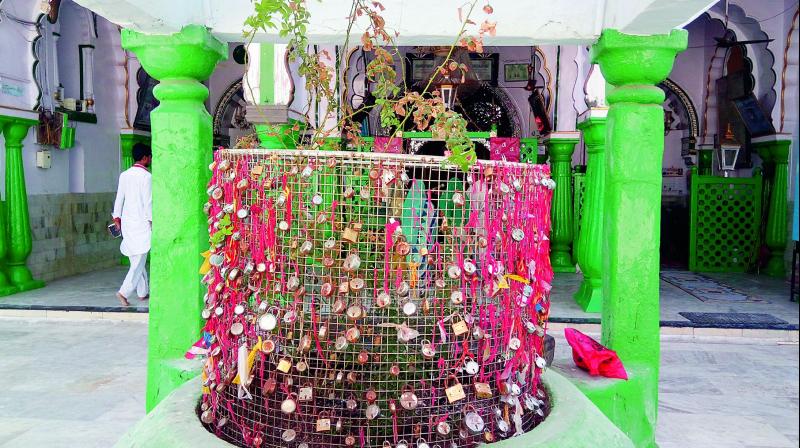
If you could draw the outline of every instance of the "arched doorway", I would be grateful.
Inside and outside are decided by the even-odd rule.
[[[240,137],[253,132],[252,124],[246,118],[246,102],[243,91],[242,80],[238,80],[230,85],[220,99],[214,111],[213,118],[213,124],[214,146],[231,147],[235,144]]]

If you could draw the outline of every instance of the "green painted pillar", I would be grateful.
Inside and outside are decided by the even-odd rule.
[[[32,250],[32,234],[30,222],[22,154],[23,142],[31,126],[39,124],[36,120],[14,117],[6,117],[3,121],[3,132],[5,140],[6,154],[5,190],[6,198],[5,216],[7,229],[7,238],[5,242],[5,269],[9,281],[19,292],[44,287],[44,282],[33,279],[31,272],[26,265],[26,261]]]
[[[602,342],[618,353],[629,375],[629,381],[612,381],[587,393],[606,415],[632,439],[637,447],[654,447],[658,404],[658,384],[660,353],[659,322],[659,263],[662,162],[664,143],[663,110],[664,92],[655,86],[667,77],[672,68],[676,54],[686,48],[688,39],[686,30],[674,30],[668,35],[632,36],[607,28],[591,51],[592,62],[599,64],[606,80],[614,87],[606,96],[610,106],[607,119],[602,267],[603,277]]]
[[[554,272],[575,272],[571,251],[574,236],[573,219],[572,167],[571,166],[572,156],[576,144],[579,140],[579,134],[575,132],[553,132],[544,138],[551,165],[551,177],[557,184],[553,195],[551,213],[551,262]]]
[[[18,288],[12,285],[9,281],[5,271],[5,258],[8,252],[8,229],[6,217],[4,210],[4,204],[0,204],[3,207],[0,207],[0,297],[10,295],[18,292]],[[10,120],[10,118],[0,115],[0,135],[2,135],[6,120]]]
[[[768,275],[782,278],[786,276],[786,264],[784,260],[788,236],[788,205],[787,201],[789,168],[788,164],[791,147],[791,134],[777,134],[751,140],[755,148],[763,160],[769,164],[771,177],[769,181],[770,187],[767,219],[765,233],[765,242],[771,253],[766,267],[761,271]]]
[[[146,406],[148,411],[173,390],[193,375],[183,359],[184,352],[200,337],[203,289],[198,273],[202,263],[201,253],[208,249],[207,219],[202,210],[206,197],[206,187],[210,174],[208,166],[212,159],[212,121],[204,106],[209,90],[200,82],[210,76],[217,62],[227,57],[227,47],[212,36],[205,27],[191,25],[172,35],[146,35],[126,29],[122,33],[122,47],[136,54],[144,69],[160,83],[153,91],[160,104],[151,114],[153,165],[152,169],[153,223],[151,258],[151,295],[149,313],[148,367]]]
[[[602,255],[603,233],[603,211],[605,176],[605,157],[606,123],[607,109],[591,109],[581,116],[577,128],[582,132],[587,151],[586,190],[584,194],[580,233],[577,237],[576,250],[578,263],[583,274],[583,281],[574,298],[584,311],[596,313],[600,312],[602,308]]]

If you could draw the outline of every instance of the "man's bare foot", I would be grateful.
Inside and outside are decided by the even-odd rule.
[[[121,293],[117,292],[116,295],[122,305],[126,307],[131,305],[130,304],[129,302]]]
[[[145,297],[140,297],[140,300],[143,301],[147,301],[150,297],[149,293],[148,295],[144,296]]]

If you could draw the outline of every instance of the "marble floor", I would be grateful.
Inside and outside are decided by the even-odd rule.
[[[740,273],[707,273],[702,275],[751,298],[747,301],[725,300],[701,300],[677,286],[662,279],[660,283],[660,317],[663,325],[675,324],[679,325],[690,322],[678,313],[683,312],[748,313],[760,313],[769,314],[796,326],[800,320],[800,305],[789,300],[789,285],[787,281],[764,276]],[[578,289],[582,280],[581,274],[556,274],[551,295],[552,302],[551,321],[568,321],[572,319],[589,319],[599,323],[600,313],[585,313],[572,298]],[[664,270],[662,276],[669,272]]]
[[[661,318],[663,326],[682,326],[690,321],[677,313],[684,312],[757,313],[770,314],[796,327],[800,319],[800,308],[796,302],[790,302],[788,298],[788,283],[782,280],[747,274],[705,274],[705,275],[750,297],[750,301],[719,300],[703,301],[666,281],[661,280]],[[53,281],[44,288],[0,298],[0,312],[4,309],[30,310],[53,309],[75,311],[148,312],[148,303],[131,298],[132,307],[122,308],[114,294],[125,275],[126,267],[116,267],[108,269]],[[581,274],[556,274],[552,296],[551,321],[556,322],[598,323],[600,319],[599,313],[585,313],[572,298],[581,283]]]
[[[144,414],[144,405],[147,325],[139,322],[88,321],[0,318],[0,376],[5,384],[0,396],[0,448],[108,448]],[[661,397],[657,438],[661,448],[798,448],[798,346],[738,338],[711,338],[690,340],[666,335],[662,338]],[[572,364],[569,348],[557,333],[556,365],[565,368]]]

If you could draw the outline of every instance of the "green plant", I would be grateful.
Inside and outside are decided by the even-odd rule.
[[[376,99],[375,104],[354,110],[344,107],[339,111],[340,103],[333,86],[339,66],[345,63],[337,57],[334,68],[330,66],[331,57],[327,52],[311,53],[307,36],[310,14],[305,0],[253,0],[254,12],[245,22],[244,35],[250,44],[257,33],[277,30],[280,36],[286,38],[291,49],[290,60],[298,63],[298,74],[304,77],[307,89],[311,92],[307,106],[311,106],[312,97],[318,101],[324,99],[327,106],[324,116],[342,115],[336,126],[353,144],[360,144],[360,127],[351,119],[356,113],[376,107],[380,108],[381,125],[391,129],[402,130],[410,119],[419,131],[429,130],[445,141],[449,162],[467,170],[476,160],[474,144],[467,136],[467,122],[461,115],[446,108],[438,92],[430,92],[435,76],[431,76],[422,92],[409,91],[405,84],[401,87],[396,84],[397,74],[395,63],[399,51],[393,41],[397,34],[386,29],[386,23],[381,14],[385,9],[381,2],[368,0],[353,0],[348,17],[348,25],[343,47],[348,48],[351,28],[358,20],[368,20],[366,29],[360,37],[361,48],[374,56],[367,66],[366,76],[373,86],[372,93]],[[442,76],[464,76],[468,68],[452,59],[454,49],[460,46],[472,51],[482,51],[484,34],[493,35],[496,24],[485,19],[478,29],[477,35],[466,35],[467,28],[478,24],[470,19],[478,0],[472,0],[456,10],[462,25],[438,70]],[[319,147],[332,130],[316,128],[310,141],[313,148]],[[486,15],[492,14],[493,8],[487,4],[482,8]],[[252,141],[245,141],[242,146],[252,145]]]

